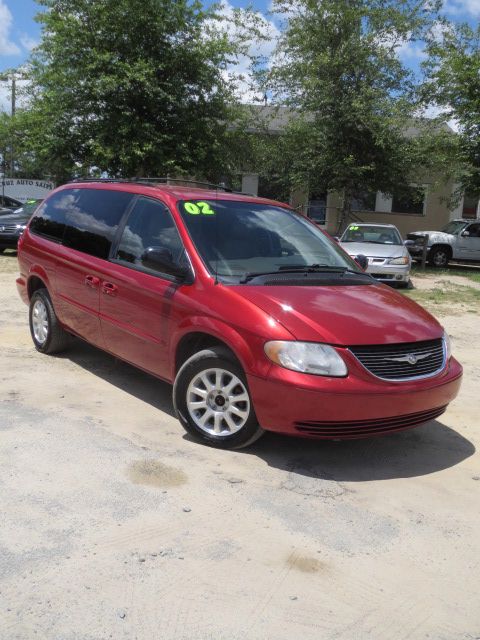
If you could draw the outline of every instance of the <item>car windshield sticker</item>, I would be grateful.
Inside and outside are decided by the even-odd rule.
[[[350,225],[349,230],[354,231],[354,230],[358,230],[360,228],[357,226],[351,226]]]
[[[215,211],[211,207],[209,203],[202,201],[196,202],[184,202],[184,208],[186,212],[192,215],[197,215],[201,214],[206,215],[215,215]]]

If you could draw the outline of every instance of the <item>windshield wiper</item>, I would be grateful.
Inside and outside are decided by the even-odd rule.
[[[278,269],[274,271],[262,272],[246,272],[239,281],[242,284],[247,282],[252,279],[262,276],[295,273],[319,273],[323,272],[328,273],[337,273],[342,274],[346,273],[361,274],[361,272],[350,269],[346,267],[337,267],[319,264],[312,264],[314,265],[294,266],[282,266]]]

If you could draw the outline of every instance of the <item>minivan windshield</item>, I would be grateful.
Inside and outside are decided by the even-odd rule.
[[[348,270],[363,273],[356,263],[311,223],[292,211],[266,204],[223,200],[179,201],[178,208],[187,229],[200,255],[210,272],[231,281],[243,281],[249,274],[260,275],[292,270],[310,269],[343,272]]]
[[[456,235],[466,226],[467,222],[459,221],[450,221],[442,230],[442,232],[449,234]]]

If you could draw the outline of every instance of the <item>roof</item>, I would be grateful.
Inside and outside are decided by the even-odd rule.
[[[149,195],[155,195],[155,192],[160,192],[169,196],[175,200],[215,200],[244,201],[268,204],[276,206],[282,206],[290,208],[290,205],[272,200],[252,195],[228,190],[221,186],[217,188],[202,188],[193,186],[157,183],[149,180],[102,179],[94,180],[89,179],[85,180],[76,180],[63,185],[59,189],[70,188],[94,188],[109,189],[123,191],[129,191],[133,193]],[[195,184],[201,184],[197,182],[191,181]]]
[[[396,229],[397,227],[394,225],[390,223],[365,222],[359,223],[361,222],[352,222],[349,226],[361,227],[366,226],[374,226],[379,227],[392,228]]]

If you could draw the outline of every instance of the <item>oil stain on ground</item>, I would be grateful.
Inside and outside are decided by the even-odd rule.
[[[292,568],[304,573],[316,573],[325,570],[325,564],[316,558],[312,557],[299,555],[293,552],[287,559],[287,564]]]
[[[174,468],[152,459],[136,460],[129,466],[128,473],[129,478],[133,483],[157,487],[170,487],[179,486],[185,484],[188,478],[184,472],[178,469]]]

